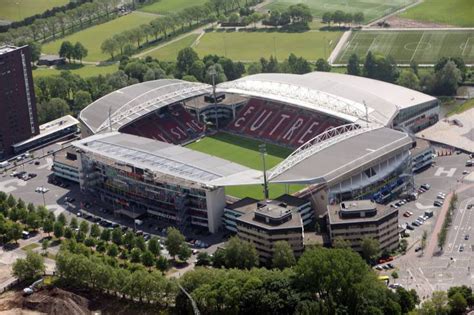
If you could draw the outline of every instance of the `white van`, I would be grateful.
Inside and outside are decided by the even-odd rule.
[[[134,221],[136,225],[140,226],[141,224],[142,226],[143,222],[142,220],[135,219],[135,221]]]
[[[7,161],[2,161],[4,162],[0,162],[0,168],[5,168],[9,166],[11,164]]]

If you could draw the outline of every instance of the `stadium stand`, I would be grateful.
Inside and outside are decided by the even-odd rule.
[[[197,121],[191,114],[187,112],[181,104],[174,104],[154,112],[144,118],[122,128],[121,132],[149,138],[175,144],[180,144],[198,137],[205,129],[203,125]]]
[[[240,109],[235,120],[228,125],[228,130],[235,133],[255,138],[264,139],[277,144],[294,148],[299,146],[319,134],[330,128],[339,126],[346,123],[342,120],[338,119],[319,113],[269,101],[252,98],[247,104]]]

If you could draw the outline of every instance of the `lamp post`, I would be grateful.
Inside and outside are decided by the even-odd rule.
[[[261,154],[262,158],[263,166],[264,186],[264,196],[265,200],[267,200],[269,199],[269,195],[267,179],[266,172],[266,163],[265,159],[266,151],[266,146],[265,144],[261,144],[260,146],[259,144],[259,150]]]
[[[212,66],[209,70],[209,72],[208,72],[212,79],[213,94],[215,113],[215,123],[216,129],[217,131],[219,127],[218,123],[217,106],[216,90],[215,77],[217,74],[216,69],[215,71],[215,66]]]

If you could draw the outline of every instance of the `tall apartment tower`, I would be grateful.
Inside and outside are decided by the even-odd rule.
[[[18,47],[10,46],[0,47],[0,160],[4,159],[13,154],[13,150],[12,145],[25,140],[39,133],[39,130],[31,65],[31,52],[29,46]]]

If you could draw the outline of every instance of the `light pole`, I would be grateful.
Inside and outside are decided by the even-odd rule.
[[[213,93],[214,104],[215,112],[215,123],[216,129],[217,131],[219,127],[218,123],[217,106],[216,90],[215,77],[217,74],[216,69],[215,71],[215,66],[212,66],[209,71],[209,75],[210,75],[212,79]]]
[[[264,186],[264,194],[265,200],[267,200],[269,199],[269,195],[267,179],[266,172],[266,163],[265,159],[266,151],[266,146],[265,144],[261,144],[260,146],[259,144],[259,150],[261,154],[262,158],[263,166]]]
[[[45,200],[44,193],[45,195],[44,186],[41,186],[41,192],[43,200],[43,205],[45,208]]]

